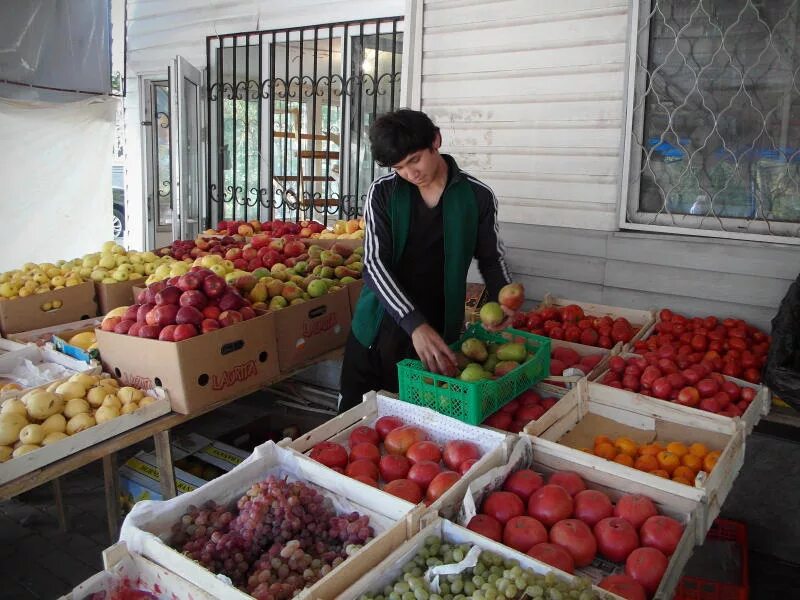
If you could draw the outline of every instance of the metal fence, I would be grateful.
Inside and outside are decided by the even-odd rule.
[[[402,46],[402,17],[213,36],[207,38],[208,139],[209,219],[288,220],[316,219],[327,224],[331,220],[352,218],[361,214],[368,186],[381,170],[371,158],[367,130],[377,115],[398,108]]]
[[[627,220],[636,223],[792,237],[800,236],[800,60],[798,40],[799,0],[642,0],[639,9],[635,66]]]

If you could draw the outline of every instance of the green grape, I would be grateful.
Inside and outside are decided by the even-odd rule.
[[[486,581],[483,577],[479,576],[473,576],[472,580],[476,587],[479,587],[483,585]]]
[[[410,587],[408,583],[403,581],[400,581],[394,584],[394,590],[396,593],[403,594],[410,591]]]
[[[487,569],[483,562],[479,562],[474,568],[473,571],[475,575],[482,575],[487,572]]]
[[[487,600],[496,600],[498,597],[498,593],[495,587],[489,587],[489,588],[485,590],[485,595]]]
[[[526,593],[533,598],[538,598],[543,596],[544,592],[543,588],[539,585],[534,585],[526,587]]]
[[[451,593],[451,588],[449,584],[447,583],[440,583],[440,590],[441,594],[446,595],[450,595]]]
[[[571,591],[570,589],[569,596],[571,598],[578,599],[580,595],[580,591],[576,589],[572,589]]]
[[[402,577],[402,580],[408,582],[412,579],[413,579],[413,575],[409,572],[405,573],[404,573]]]
[[[405,574],[406,573],[410,573],[413,568],[413,562],[409,561],[411,562],[406,563],[402,568],[402,572]]]
[[[441,596],[438,594],[434,593],[429,596],[429,600],[443,600],[442,596]]]
[[[460,562],[460,560],[454,560],[454,556],[452,551],[449,551],[444,553],[442,559],[444,564],[451,564],[456,562]]]
[[[467,596],[471,596],[477,588],[474,583],[470,580],[466,580],[464,583],[464,592]]]
[[[419,577],[423,576],[424,572],[423,569],[422,569],[418,567],[414,567],[411,572],[414,577]]]
[[[415,600],[429,600],[429,594],[425,589],[419,588],[414,592]]]
[[[518,589],[515,585],[511,584],[509,584],[506,589],[505,592],[505,597],[511,599],[515,598],[518,593]]]
[[[420,550],[420,551],[417,556],[427,560],[431,555],[428,548],[427,547]]]
[[[494,573],[493,573],[488,576],[487,580],[488,582],[493,584],[497,582],[500,578],[498,574]]]
[[[525,578],[520,575],[516,577],[513,581],[514,585],[519,589],[524,589],[527,585]]]
[[[484,593],[480,590],[476,590],[473,594],[472,596],[472,600],[486,600],[486,597]]]
[[[461,549],[457,548],[458,549],[453,550],[451,556],[452,556],[452,560],[456,562],[461,562],[464,558],[465,555]]]
[[[499,576],[503,576],[503,569],[500,567],[495,565],[490,568],[490,572]]]
[[[441,539],[437,536],[430,536],[426,538],[425,543],[426,546],[430,546],[435,544],[437,545],[441,544]]]
[[[497,578],[493,583],[499,592],[504,593],[506,588],[508,584],[507,580],[506,580],[502,578]]]
[[[550,600],[562,600],[562,593],[556,588],[550,588],[549,590],[549,594]]]
[[[446,542],[443,542],[440,547],[442,552],[452,551],[453,548],[452,545]]]
[[[594,595],[591,590],[584,590],[580,593],[579,598],[579,600],[592,600],[594,599]]]
[[[402,597],[400,593],[394,591],[389,594],[389,600],[402,600]]]
[[[416,600],[415,594],[413,592],[410,591],[406,592],[402,595],[402,600]]]
[[[383,589],[383,595],[385,596],[389,596],[392,592],[392,585],[385,585]]]

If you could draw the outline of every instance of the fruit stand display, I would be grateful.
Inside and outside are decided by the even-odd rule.
[[[593,586],[586,580],[555,570],[541,561],[444,519],[437,519],[394,551],[369,574],[362,578],[339,596],[338,600],[387,600],[395,595],[401,597],[410,592],[416,597],[434,598],[461,594],[466,598],[539,598],[572,597],[584,600],[618,597]]]
[[[123,525],[121,537],[130,549],[169,569],[219,598],[289,597],[298,590],[297,598],[334,598],[369,571],[419,528],[419,510],[406,501],[379,492],[372,487],[339,474],[301,454],[270,442],[257,448],[251,456],[231,471],[196,490],[164,502],[137,504]]]
[[[535,439],[524,436],[516,445],[507,464],[474,480],[465,496],[458,522],[469,529],[566,572],[587,576],[602,588],[630,597],[670,598],[696,541],[696,501],[671,494],[659,486],[636,482],[625,476],[571,461]],[[632,596],[622,592],[625,588],[639,591]]]
[[[159,598],[166,594],[173,600],[212,600],[213,596],[182,578],[136,553],[128,551],[124,543],[117,543],[106,549],[103,553],[104,570],[94,575],[74,588],[71,592],[64,595],[58,600],[84,600],[88,598],[117,598],[126,600]]]
[[[680,371],[673,359],[660,357],[658,353],[650,352],[647,357],[626,353],[611,358],[608,370],[597,374],[589,379],[612,387],[625,389],[632,392],[639,392],[642,396],[687,407],[687,415],[698,410],[742,421],[748,436],[770,407],[770,393],[766,387],[710,371],[709,364],[696,364]]]
[[[506,461],[511,438],[507,434],[480,429],[428,409],[414,406],[385,393],[367,393],[362,403],[293,441],[289,446],[300,452],[308,452],[311,458],[374,487],[381,486],[384,491],[415,503],[425,502],[432,510],[449,517],[457,508],[470,480]]]
[[[561,452],[573,462],[592,466],[601,471],[611,472],[648,486],[662,488],[668,493],[698,502],[698,542],[702,540],[722,506],[744,461],[744,428],[733,420],[723,420],[699,411],[690,415],[681,407],[666,403],[657,403],[630,392],[583,380],[560,401],[571,409],[537,438],[541,443]],[[697,464],[701,477],[673,477],[673,473],[682,467],[682,452],[666,450],[670,444],[686,450],[696,444],[704,447],[702,468]],[[646,446],[651,451],[641,462],[638,449]],[[618,454],[628,455],[625,462],[617,458]]]

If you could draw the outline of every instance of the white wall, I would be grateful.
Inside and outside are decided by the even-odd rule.
[[[167,68],[176,55],[181,55],[200,69],[206,66],[206,36],[211,35],[284,28],[400,15],[406,12],[406,0],[292,0],[288,2],[273,0],[218,0],[211,5],[207,0],[128,0],[126,126],[127,157],[126,192],[127,209],[126,213],[127,243],[131,248],[143,248],[145,240],[146,199],[144,195],[141,152],[142,145],[139,88],[138,76],[167,76]]]

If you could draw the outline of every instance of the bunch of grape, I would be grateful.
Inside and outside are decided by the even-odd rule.
[[[487,551],[481,552],[478,565],[459,574],[439,577],[439,592],[434,592],[424,579],[424,575],[429,567],[460,562],[472,548],[472,544],[451,544],[442,541],[439,537],[432,536],[426,539],[424,546],[413,559],[403,566],[402,576],[383,588],[380,592],[361,595],[358,600],[498,600],[526,598],[548,600],[589,600],[597,597],[588,579],[579,579],[572,583],[559,579],[552,571],[543,576],[522,568],[516,560],[509,560]]]
[[[291,482],[273,476],[252,486],[237,502],[235,508],[231,509],[209,502],[201,508],[191,507],[173,527],[170,544],[211,571],[228,576],[234,584],[260,600],[280,600],[289,599],[324,576],[372,539],[375,533],[369,525],[369,518],[355,512],[340,516],[335,513],[331,500],[301,482]]]

